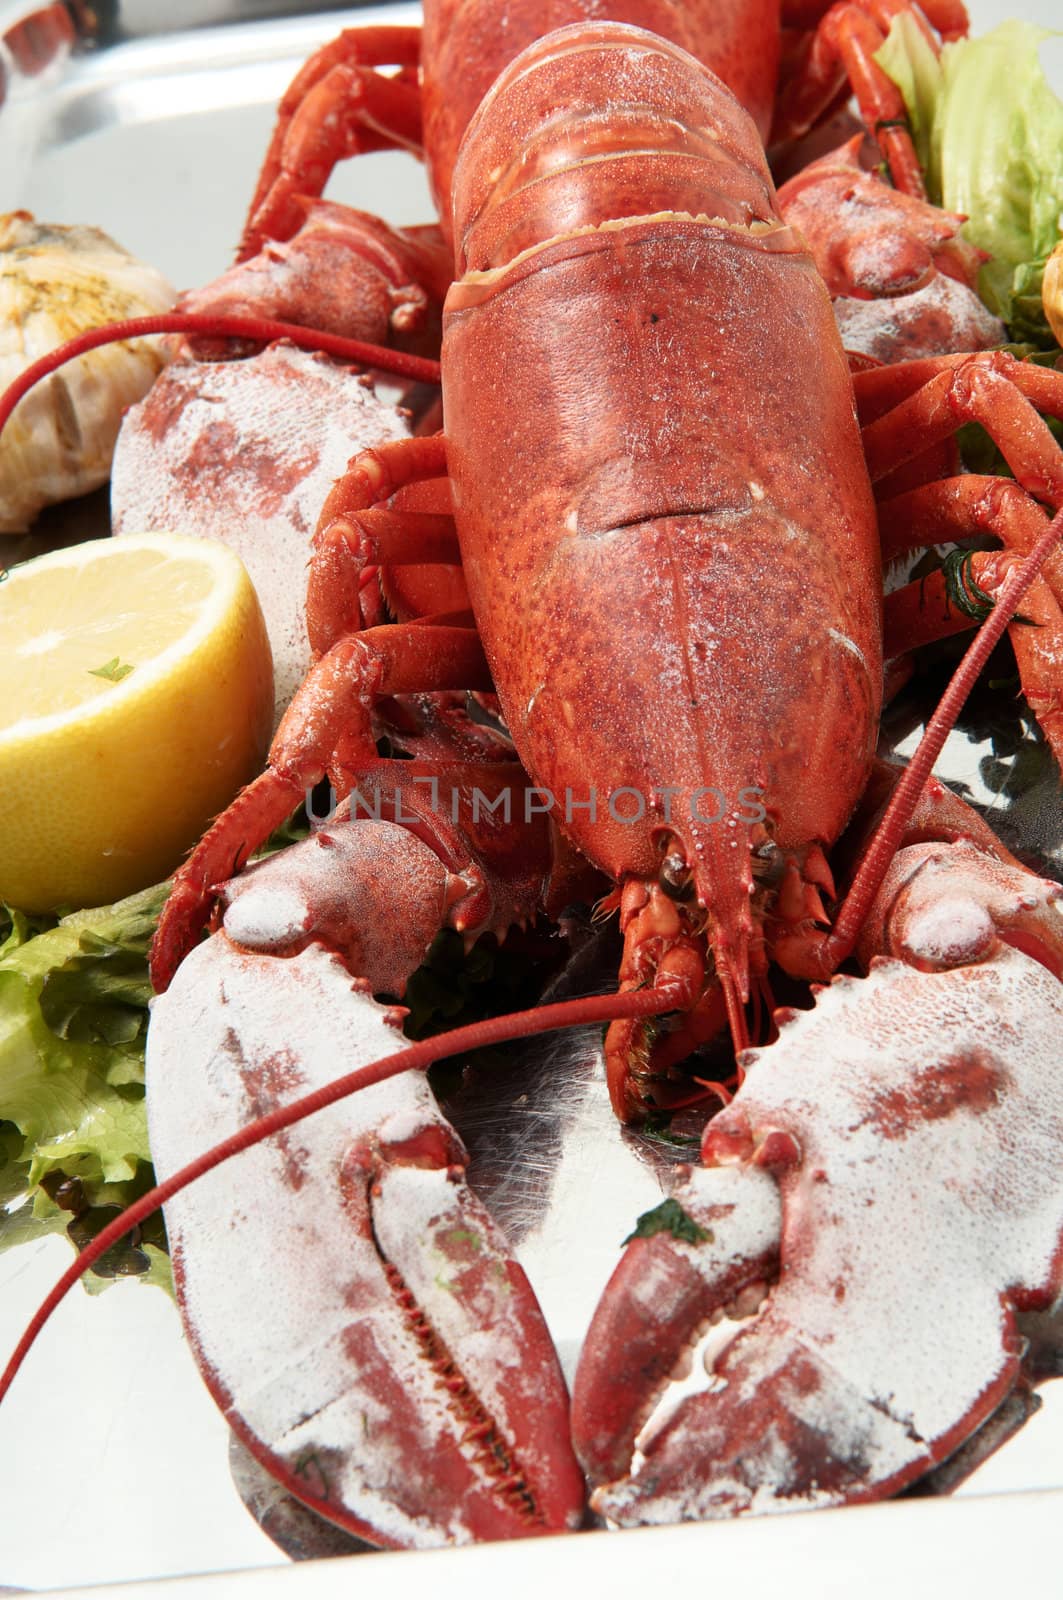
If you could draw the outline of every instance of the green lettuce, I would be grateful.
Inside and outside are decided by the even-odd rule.
[[[6,907],[0,914],[0,1251],[47,1232],[65,1231],[80,1245],[152,1183],[144,1099],[144,1045],[151,988],[147,970],[148,945],[170,886],[163,883],[107,908],[73,913],[51,926]],[[161,1224],[134,1247],[120,1247],[115,1259],[100,1263],[99,1277],[134,1271],[163,1282],[167,1275]]]
[[[1009,325],[1012,337],[1044,349],[1055,346],[1041,304],[1041,280],[1047,258],[1060,239],[1063,208],[1063,105],[1046,79],[1039,58],[1039,46],[1055,34],[1025,22],[1009,20],[982,37],[948,44],[937,58],[909,16],[897,19],[876,59],[902,91],[931,201],[968,217],[963,236],[991,257],[979,274],[979,292],[986,305]]]
[[[144,1083],[144,1058],[151,987],[148,966],[149,945],[172,884],[166,881],[110,906],[57,917],[29,915],[0,903],[0,1251],[52,1232],[65,1232],[79,1249],[155,1182],[148,1147]],[[129,1239],[109,1250],[83,1282],[93,1293],[114,1277],[134,1274],[173,1291],[164,1227],[159,1213]],[[307,835],[308,823],[300,810],[270,838],[260,854],[270,854]]]

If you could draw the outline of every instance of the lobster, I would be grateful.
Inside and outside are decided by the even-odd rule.
[[[459,145],[470,119],[496,77],[525,46],[560,25],[602,20],[602,6],[589,0],[510,5],[500,20],[494,0],[427,0],[423,29],[387,27],[349,29],[310,58],[282,99],[276,126],[249,211],[234,268],[214,283],[183,298],[183,308],[204,314],[254,310],[359,338],[427,351],[451,273],[453,171]],[[761,138],[773,141],[775,161],[804,172],[779,195],[783,215],[807,231],[816,261],[845,303],[850,345],[887,360],[944,350],[976,350],[1003,341],[1003,328],[978,302],[973,279],[985,255],[957,237],[963,219],[928,205],[900,93],[872,57],[897,16],[911,16],[934,53],[942,40],[964,35],[968,20],[960,0],[938,0],[919,11],[903,0],[844,0],[828,9],[806,0],[748,0],[739,8],[715,0],[611,0],[608,19],[641,26],[681,46],[719,75],[755,119]],[[425,156],[440,217],[439,228],[393,230],[378,219],[319,198],[335,163],[354,153],[396,147]],[[852,86],[871,137],[854,140],[848,150],[808,167],[802,137],[835,111]],[[888,296],[889,314],[871,318],[847,302]],[[864,169],[886,161],[895,189]],[[852,239],[839,249],[838,228]]]
[[[234,268],[207,287],[182,296],[180,311],[213,318],[252,313],[422,354],[437,350],[441,304],[451,277],[449,191],[457,144],[481,95],[508,58],[552,23],[576,20],[590,9],[584,0],[560,6],[510,8],[500,28],[491,5],[431,1],[422,42],[414,28],[350,29],[306,64],[284,98]],[[847,347],[884,360],[944,350],[972,350],[1001,342],[1005,332],[972,292],[982,255],[956,237],[960,220],[926,204],[896,91],[870,57],[892,17],[907,10],[900,0],[877,0],[868,14],[851,5],[834,8],[790,55],[776,122],[790,140],[832,104],[847,69],[871,127],[883,126],[881,152],[870,138],[802,171],[780,194],[783,216],[803,230],[832,293]],[[301,598],[283,578],[302,545],[325,458],[300,466],[299,443],[272,445],[288,433],[283,414],[296,385],[316,436],[351,425],[351,404],[331,419],[320,411],[328,387],[343,388],[347,376],[288,354],[264,353],[239,372],[220,370],[214,358],[232,356],[233,339],[200,334],[189,340],[192,352],[210,363],[173,368],[124,425],[113,465],[113,527],[178,525],[233,542],[246,562],[264,603],[277,672],[277,719],[309,665]],[[740,11],[703,0],[696,8],[666,2],[613,8],[616,19],[641,22],[686,47],[722,75],[766,134],[773,119],[780,40],[779,0],[757,0]],[[339,156],[390,142],[419,150],[422,140],[441,207],[442,229],[393,229],[378,219],[320,198],[328,173]],[[392,568],[387,602],[393,614],[408,618],[424,608],[429,569]],[[401,425],[389,407],[370,405],[364,392],[352,446]],[[243,538],[244,507],[249,470],[268,502],[269,526]],[[964,29],[963,7],[937,5],[933,15],[947,38]],[[444,583],[435,569],[436,610],[452,609],[462,601],[453,573]],[[894,191],[861,165],[886,154],[901,189]],[[219,487],[207,498],[188,465],[200,466],[205,452]],[[399,64],[398,78],[383,78],[375,68],[390,59]],[[424,92],[411,80],[419,49],[423,58]]]
[[[717,82],[674,46],[620,26],[550,36],[508,69],[471,124],[454,184],[462,280],[450,296],[443,351],[447,438],[403,441],[360,457],[326,504],[312,589],[314,626],[336,632],[279,732],[271,768],[218,823],[183,872],[155,950],[164,977],[222,877],[327,769],[342,790],[376,767],[373,712],[411,691],[497,690],[514,741],[537,785],[572,798],[565,831],[616,884],[626,946],[608,1053],[614,1096],[627,1113],[639,1111],[666,1059],[690,1050],[725,1017],[742,1045],[750,980],[764,983],[768,948],[786,969],[825,980],[848,952],[819,926],[836,888],[826,857],[867,785],[880,693],[877,533],[844,363],[825,293],[798,241],[780,223],[755,130]],[[832,1375],[826,1346],[854,1332],[825,1261],[849,1239],[821,1198],[846,1168],[885,1166],[904,1192],[904,1153],[920,1168],[929,1126],[940,1165],[950,1151],[939,1132],[978,1117],[983,1157],[1011,1148],[1038,1097],[1048,1109],[1029,1200],[1009,1178],[1006,1206],[1031,1219],[1015,1262],[994,1244],[989,1278],[977,1250],[984,1222],[973,1203],[957,1204],[956,1234],[979,1265],[980,1315],[1005,1292],[1020,1311],[1043,1311],[1059,1293],[1059,1220],[1047,1154],[1061,1117],[1047,1062],[1061,966],[1052,890],[1001,857],[968,820],[945,815],[932,845],[968,843],[959,934],[949,940],[924,904],[897,917],[911,882],[923,889],[942,854],[900,864],[901,882],[862,890],[865,954],[906,955],[832,988],[765,1050],[705,1140],[714,1176],[682,1193],[686,1235],[628,1255],[590,1340],[576,1385],[578,1450],[594,1482],[611,1485],[652,1400],[648,1390],[697,1325],[807,1254],[804,1296],[771,1295],[756,1328],[737,1342],[723,1406],[710,1395],[663,1434],[704,1436],[694,1488],[675,1485],[675,1461],[639,1447],[650,1467],[596,1503],[612,1518],[664,1517],[895,1491],[967,1437],[1020,1380],[1010,1321],[992,1380],[934,1410],[918,1387],[879,1435],[833,1400],[857,1367]],[[327,1468],[310,1485],[288,1458],[291,1486],[331,1517],[384,1543],[572,1527],[581,1513],[568,1451],[498,1387],[472,1399],[451,1347],[484,1346],[484,1330],[448,1320],[454,1296],[433,1294],[432,1251],[476,1311],[501,1273],[518,1304],[502,1345],[528,1344],[555,1418],[558,1390],[533,1313],[500,1244],[465,1206],[458,1153],[417,1096],[370,1107],[354,1136],[330,1129],[337,1228],[354,1219],[367,1266],[338,1281],[337,1354],[363,1376],[351,1399],[380,1443],[378,1462],[329,1433],[334,1401],[297,1384],[290,1419],[324,1426],[319,1450],[288,1434],[254,1449]],[[446,464],[478,634],[450,615],[346,636],[354,603],[335,577],[379,562],[454,558],[458,544],[445,521],[367,509],[411,478],[437,476]],[[871,458],[883,482],[937,441],[912,429],[912,413],[943,436],[962,412],[1007,389],[1008,362],[936,363],[928,396],[910,370],[888,371],[888,396],[902,405],[872,424]],[[381,1414],[399,1386],[381,1362],[397,1325],[431,1372],[431,1419],[454,1397],[450,1450],[436,1453],[438,1419],[423,1424],[434,1494],[418,1513],[381,1504],[413,1435]],[[840,1011],[855,1054],[880,1057],[881,1078],[853,1070],[851,1097],[867,1111],[867,1147],[848,1159],[844,1104],[817,1146],[814,1113],[794,1090],[793,1040],[817,1050]],[[331,1047],[278,1047],[293,1007],[281,999],[261,1036],[249,1011],[236,1096],[271,1105],[326,1066]],[[560,104],[589,141],[584,162],[499,193],[495,174],[516,125],[528,143]],[[325,921],[313,899],[295,917],[301,949],[284,963],[308,1024],[326,1006],[372,1008],[312,937]],[[936,1039],[940,1009],[974,1001],[969,1029],[944,1064],[930,1060],[913,1094],[883,1011],[903,988],[907,1034]],[[680,147],[611,151],[591,113],[604,74]],[[737,1404],[759,1370],[788,1427],[786,1472],[767,1445],[740,1474]],[[823,385],[796,423],[781,379],[747,400],[718,451],[719,410],[769,339],[768,372],[816,371]],[[1005,434],[1019,478],[1059,503],[1059,454],[1031,412]],[[481,396],[505,405],[507,367],[544,402],[519,439],[484,430]],[[744,710],[763,652],[748,643],[741,605],[753,579],[779,646],[753,709]],[[654,817],[594,819],[588,791],[600,770]],[[1059,536],[1036,505],[996,518],[1024,546]],[[270,1158],[295,1193],[312,1171],[305,1147],[286,1138]],[[703,338],[740,263],[754,309],[724,297],[729,347]],[[459,861],[423,806],[413,830],[454,879]],[[616,314],[573,344],[596,277]],[[466,932],[481,924],[448,881],[432,903]],[[898,811],[867,854],[882,866],[905,838]],[[655,1366],[628,1361],[658,1336],[668,1288],[674,1314]],[[710,787],[727,798],[722,830],[691,803]],[[903,489],[929,520],[951,510],[920,483]],[[583,221],[571,234],[550,227],[555,189]],[[180,1249],[181,1273],[226,1230],[217,1224]],[[353,1507],[333,1499],[351,1460],[364,1497]],[[561,622],[593,643],[589,669],[560,638]],[[788,498],[782,437],[806,481]],[[233,954],[219,984],[234,996],[247,961]],[[594,158],[610,157],[611,186],[592,189]],[[756,789],[762,819],[734,806],[740,789]],[[870,1414],[893,1369],[872,1367]],[[527,308],[558,301],[563,284],[561,326]],[[1032,1038],[1033,1068],[1004,1048]],[[588,570],[611,597],[599,606],[587,589]],[[465,1519],[468,1480],[487,1486]],[[449,1184],[450,1209],[424,1196]],[[927,1448],[898,1449],[905,1427]],[[845,515],[822,485],[833,474]],[[807,756],[790,731],[810,730]],[[364,1025],[379,1040],[388,1015]],[[719,577],[746,579],[737,597]],[[344,1054],[365,1051],[344,1031]]]
[[[961,801],[933,782],[910,824],[861,942],[868,980],[840,979],[810,1013],[778,1013],[780,1041],[744,1059],[746,1080],[729,1107],[706,1126],[702,1169],[682,1172],[672,1200],[628,1248],[592,1322],[576,1374],[572,1432],[600,1514],[621,1523],[877,1497],[938,1466],[960,1478],[1038,1405],[1020,1340],[1001,1301],[1030,1316],[1061,1291],[1054,1251],[1063,1217],[1053,1158],[1063,1110],[1051,1045],[1063,1010],[1060,890],[1023,870]],[[187,1324],[207,1381],[236,1432],[281,1485],[336,1525],[376,1542],[426,1543],[578,1527],[582,1494],[565,1441],[563,1388],[517,1261],[463,1180],[466,1157],[421,1083],[404,1078],[367,1092],[245,1162],[240,1194],[271,1199],[232,1211],[223,1172],[169,1201],[167,1215]],[[446,867],[419,832],[444,822],[425,795],[405,823],[335,818],[313,839],[255,867],[223,889],[224,926],[190,955],[156,1008],[149,1054],[153,1154],[165,1174],[256,1112],[333,1078],[337,1052],[348,1065],[402,1044],[368,990],[397,993],[434,932]],[[954,1377],[941,1401],[925,1342],[935,1335],[940,1297],[926,1294],[939,1233],[927,1227],[921,1251],[891,1249],[898,1213],[938,1208],[958,1189],[949,1221],[948,1296],[965,1314],[963,1352],[942,1351]],[[666,1426],[649,1419],[658,1394],[704,1326],[762,1309],[723,1358],[737,1407],[696,1395]],[[404,874],[403,921],[384,938],[375,927],[383,862]],[[490,914],[513,919],[534,887],[496,869]],[[833,1341],[865,1339],[885,1362],[846,1372],[831,1358]],[[249,1316],[246,1261],[266,1259],[270,1305]],[[858,837],[899,774],[878,765],[864,799]],[[970,1187],[991,1164],[1004,1190],[980,1207]],[[922,1436],[899,1455],[900,1416],[909,1397]],[[523,869],[548,869],[534,838],[524,838]],[[903,1337],[884,1312],[887,1304],[910,1306]],[[748,1429],[750,1405],[762,1407],[761,1426]],[[981,1259],[982,1232],[999,1229]],[[942,921],[954,935],[943,955]]]
[[[451,201],[458,148],[469,122],[500,73],[527,47],[554,28],[602,20],[592,0],[512,5],[501,19],[490,0],[428,0],[422,30],[382,27],[347,30],[309,59],[281,101],[276,129],[261,171],[239,251],[239,260],[250,259],[268,241],[291,238],[304,221],[307,197],[319,196],[335,162],[359,151],[393,147],[425,152],[445,238],[454,238]],[[920,196],[925,192],[898,91],[872,58],[895,16],[912,13],[932,48],[938,48],[927,18],[947,40],[967,32],[967,14],[958,0],[934,0],[917,13],[903,0],[876,0],[827,8],[816,0],[750,0],[740,9],[709,0],[680,6],[673,0],[611,0],[608,20],[640,26],[679,45],[719,75],[753,117],[762,140],[778,143],[802,136],[853,87],[866,125],[874,131],[898,188]],[[789,35],[782,84],[778,83],[784,31]],[[396,77],[383,77],[377,69],[388,64],[399,69]],[[420,55],[421,85],[413,78]]]
[[[846,952],[822,905],[837,898],[827,855],[867,787],[881,691],[877,532],[846,368],[825,291],[799,242],[778,219],[756,131],[718,82],[671,44],[615,24],[552,34],[507,69],[472,122],[454,180],[460,280],[449,296],[443,354],[447,438],[402,441],[358,457],[323,510],[308,606],[321,656],[279,731],[270,768],[218,822],[183,870],[156,940],[155,965],[164,983],[221,880],[327,770],[341,793],[377,767],[373,711],[408,693],[496,689],[515,745],[538,788],[571,798],[563,830],[614,884],[625,942],[621,996],[673,1014],[665,1028],[636,1013],[613,1024],[606,1048],[613,1096],[627,1116],[667,1089],[668,1067],[728,1020],[741,1046],[750,984],[766,984],[768,951],[790,973],[827,979]],[[442,1260],[447,1281],[469,1272],[467,1313],[483,1305],[480,1269],[513,1282],[513,1263],[464,1195],[460,1155],[415,1104],[378,1103],[328,1158],[368,1262],[341,1290],[333,1343],[349,1385],[343,1406],[292,1382],[278,1350],[269,1357],[285,1407],[267,1435],[250,1425],[214,1335],[228,1320],[194,1284],[226,1278],[217,1223],[178,1224],[192,1336],[243,1437],[299,1496],[351,1530],[385,1543],[570,1527],[580,1514],[567,1448],[552,1444],[558,1380],[541,1365],[543,1337],[520,1288],[520,1334],[507,1322],[503,1345],[526,1344],[548,1400],[537,1420],[459,1354],[483,1341],[431,1287]],[[647,1294],[626,1265],[597,1321],[576,1382],[578,1448],[594,1482],[614,1483],[657,1379],[697,1324],[764,1280],[797,1235],[827,1228],[802,1148],[815,1148],[811,1111],[785,1125],[774,1085],[758,1100],[759,1061],[705,1146],[726,1177],[681,1205],[702,1238],[731,1210],[755,1213],[752,1244],[741,1221],[703,1265],[689,1240],[630,1248],[696,1280],[651,1365],[636,1324]],[[743,1499],[701,1456],[696,1490],[649,1492],[658,1465],[597,1500],[610,1517],[687,1515],[760,1503],[892,1492],[968,1436],[1017,1381],[1017,1355],[975,1404],[967,1391],[926,1423],[927,1447],[900,1457],[893,1444],[848,1436],[850,1413],[826,1402],[827,1421],[796,1401],[805,1378],[793,1346],[818,1301],[790,1315],[774,1388],[805,1464],[772,1488],[767,1450]],[[941,982],[928,981],[926,938],[905,944],[884,912],[866,953],[908,958],[874,969],[868,996],[904,988],[906,1025],[937,1041],[940,1010],[1010,962],[1004,993],[1036,994],[1046,1029],[1059,1008],[1054,894],[977,837],[964,864],[962,938],[935,947]],[[334,921],[311,896],[283,894],[283,975],[263,1033],[238,995],[254,913],[184,962],[159,1059],[191,1034],[186,1008],[207,989],[237,1006],[236,1098],[267,1106],[327,1069],[327,1046],[277,1048],[281,1016],[343,1004],[354,1016],[348,971],[314,942]],[[956,422],[966,396],[1007,389],[1011,364],[998,358],[937,367],[928,400],[907,369],[883,369],[901,406],[869,429],[874,474],[886,482]],[[477,630],[451,615],[351,633],[366,565],[456,557],[459,547]],[[922,1101],[904,1097],[905,1058],[883,1046],[885,1088],[855,1074],[853,1092],[887,1104],[869,1139],[881,1165],[904,1116],[913,1127],[967,1114],[966,1071],[933,1063]],[[382,1354],[412,1340],[432,1377],[415,1425],[422,1448],[415,1509],[396,1484],[415,1426]],[[823,381],[796,422],[781,380],[745,397],[718,451],[719,413],[754,361],[771,373],[816,369]],[[1009,444],[1020,475],[1060,500],[1059,452],[1032,410]],[[458,538],[440,518],[368,509],[411,479],[437,476],[447,466]],[[604,78],[640,112],[640,146],[616,150],[593,116]],[[398,765],[390,780],[449,873],[462,864]],[[519,439],[484,425],[484,396],[506,406],[511,373],[534,403]],[[314,1434],[313,1417],[369,1407],[374,1450]],[[600,775],[645,803],[645,817],[594,818],[589,791]],[[1025,1309],[1047,1305],[1061,1286],[1040,1232],[1038,1268],[1022,1263]],[[769,673],[755,698],[763,641],[750,642],[743,598],[758,593],[775,636]],[[398,1184],[446,1172],[449,1201],[414,1217]],[[877,998],[865,1025],[847,979],[846,1027],[867,1055],[883,1022]],[[521,163],[524,184],[496,185],[515,130],[546,159]],[[296,1191],[311,1167],[305,1148],[288,1144],[269,1158]],[[552,167],[543,123],[559,141],[587,140],[580,164]],[[1019,1068],[1010,1056],[987,1067],[986,1112]],[[819,1039],[835,1004],[824,1000],[785,1035]],[[447,891],[428,900],[468,934],[480,924]],[[933,830],[934,847],[972,838],[974,824],[947,819]],[[692,802],[711,788],[730,799],[720,827]],[[885,863],[905,836],[895,819],[868,854]],[[706,1432],[742,1449],[728,1408]],[[605,287],[612,315],[579,326]],[[645,132],[657,117],[669,141],[661,157]],[[764,818],[743,814],[741,790],[756,790]],[[920,484],[904,490],[916,508],[939,504]],[[1048,519],[1027,501],[1025,540]],[[582,225],[555,235],[553,208]],[[1036,1223],[1055,1239],[1059,1221],[1051,1207]],[[344,1056],[365,1055],[343,1022]],[[826,1388],[822,1353],[807,1393]],[[741,270],[745,297],[720,295]],[[457,1396],[442,1446],[444,1396]],[[299,1462],[328,1468],[309,1484]],[[788,1060],[781,1040],[761,1061]],[[613,181],[597,188],[596,157]]]

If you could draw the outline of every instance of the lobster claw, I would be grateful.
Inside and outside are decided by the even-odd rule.
[[[755,1165],[736,1164],[690,1169],[668,1202],[640,1220],[640,1234],[631,1240],[597,1308],[580,1360],[573,1397],[573,1433],[582,1463],[593,1485],[622,1480],[636,1451],[641,1449],[640,1433],[661,1389],[676,1375],[688,1376],[690,1344],[699,1330],[719,1322],[738,1298],[777,1273],[782,1212],[778,1188],[771,1175]]]
[[[707,1129],[702,1153],[709,1164],[677,1196],[687,1221],[672,1219],[680,1237],[635,1241],[614,1275],[590,1332],[573,1391],[577,1450],[595,1484],[593,1508],[616,1523],[670,1521],[872,1499],[895,1493],[955,1454],[1025,1382],[1016,1313],[1048,1310],[1063,1288],[1063,1199],[1058,1178],[1063,1122],[1063,1078],[1058,1069],[1063,990],[1043,965],[1004,945],[989,961],[945,972],[923,972],[879,957],[865,980],[839,978],[819,994],[813,1011],[789,1015],[775,1044],[753,1054],[743,1089]],[[698,1391],[661,1396],[661,1371],[644,1353],[659,1329],[671,1355],[689,1352],[709,1321],[736,1299],[739,1313],[762,1301],[750,1322],[727,1325],[725,1348],[706,1355]],[[762,1297],[772,1246],[766,1186],[776,1191],[781,1210],[775,1282]],[[698,1275],[702,1289],[675,1297],[683,1328],[670,1327],[670,1286]]]
[[[165,1209],[183,1321],[203,1376],[239,1438],[288,1490],[332,1521],[378,1546],[422,1546],[559,1531],[580,1526],[583,1484],[567,1440],[567,1393],[539,1307],[502,1234],[464,1181],[465,1152],[420,1074],[404,1074],[319,1112],[176,1196]],[[160,1176],[169,1173],[255,1116],[403,1046],[397,1014],[375,1003],[337,957],[315,942],[288,959],[239,949],[221,932],[194,950],[154,1009],[147,1059],[152,1146]]]

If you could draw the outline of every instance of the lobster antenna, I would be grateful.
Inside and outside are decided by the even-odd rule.
[[[729,1029],[736,1056],[749,1047],[750,1039],[745,1010],[738,982],[733,971],[723,962],[717,962],[717,975],[723,992],[727,1014]]]
[[[448,1056],[561,1028],[657,1015],[690,1005],[689,985],[673,980],[659,987],[576,999],[485,1020],[444,1032],[347,1074],[290,1103],[256,1119],[155,1186],[112,1220],[78,1256],[45,1298],[23,1334],[0,1379],[1,1402],[42,1329],[78,1279],[116,1242],[182,1189],[247,1148],[355,1092],[409,1070],[423,1069]]]
[[[1011,571],[992,613],[979,630],[952,677],[939,704],[927,724],[924,735],[895,790],[840,909],[833,930],[822,946],[822,956],[829,975],[849,956],[941,750],[976,679],[1063,533],[1063,510],[1059,510],[1021,564]]]
[[[440,367],[438,362],[357,340],[278,320],[233,314],[216,314],[175,312],[136,318],[84,331],[27,367],[0,396],[0,435],[18,402],[40,381],[69,362],[105,344],[158,334],[196,334],[210,337],[242,338],[265,344],[284,338],[302,349],[322,353],[386,371],[397,376],[436,385],[440,384]]]

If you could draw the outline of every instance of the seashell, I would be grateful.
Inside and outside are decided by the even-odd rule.
[[[123,411],[147,393],[167,358],[157,339],[141,339],[108,346],[90,353],[45,380],[19,403],[0,439],[0,533],[23,533],[44,506],[88,492],[106,482]],[[89,328],[169,309],[177,296],[160,273],[138,261],[97,228],[40,224],[26,211],[0,215],[0,392],[40,356]]]

